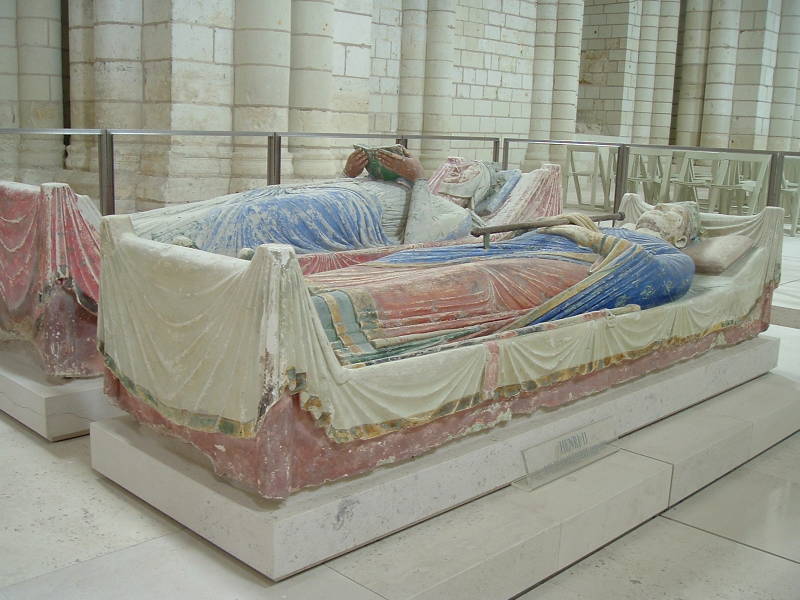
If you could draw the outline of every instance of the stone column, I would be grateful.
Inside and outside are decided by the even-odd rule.
[[[639,32],[638,58],[635,85],[631,141],[635,143],[650,143],[654,96],[659,29],[660,7],[660,0],[643,0]]]
[[[712,0],[687,0],[686,7],[684,32],[682,42],[681,81],[679,95],[676,134],[676,145],[691,146],[699,146],[703,117],[703,108],[706,85],[706,74],[711,23]]]
[[[291,63],[290,58],[291,34],[291,0],[237,0],[235,7],[234,40],[234,86],[233,129],[243,131],[285,131],[289,129],[289,102]],[[267,138],[242,137],[235,139],[233,152],[231,192],[266,185]],[[282,161],[282,173],[284,178],[291,175],[291,161]]]
[[[794,124],[792,132],[792,140],[790,149],[794,152],[800,151],[800,101],[795,105],[794,116]],[[799,85],[796,93],[799,100],[800,98],[800,85]]]
[[[800,86],[800,71],[797,67],[800,62],[800,2],[784,2],[782,9],[776,68],[774,74],[768,149],[788,151],[797,149],[792,145],[795,113],[798,105],[798,86]]]
[[[333,57],[333,30],[334,8],[333,0],[292,0],[291,5],[291,77],[289,89],[289,129],[294,132],[328,132],[332,130],[331,113],[331,102],[333,91],[332,61]],[[288,143],[295,176],[313,178],[329,177],[341,170],[330,149],[330,140],[323,138],[290,138]]]
[[[714,0],[712,6],[711,30],[709,38],[708,63],[703,108],[702,129],[700,142],[701,146],[727,148],[730,142],[731,126],[733,111],[733,94],[736,77],[736,66],[739,41],[739,27],[741,8],[741,0]]]
[[[233,0],[217,0],[213,2],[196,2],[192,0],[144,0],[144,38],[147,42],[142,49],[146,74],[143,115],[148,126],[178,130],[230,130],[232,126],[233,82]],[[142,172],[148,175],[137,187],[136,210],[144,210],[173,203],[192,202],[226,194],[230,185],[232,138],[223,136],[173,136],[161,138],[144,138],[142,153]]]
[[[634,114],[637,109],[635,100],[638,88],[638,71],[642,9],[642,4],[637,2],[631,2],[627,5],[626,22],[623,26],[616,26],[614,30],[615,36],[624,40],[623,57],[618,64],[618,72],[609,77],[609,83],[616,86],[618,95],[615,99],[615,107],[609,119],[611,126],[621,138],[631,140],[633,133],[633,122]]]
[[[770,111],[773,97],[773,84],[780,27],[780,8],[781,0],[767,0],[759,6],[742,5],[735,87],[733,97],[733,118],[731,125],[730,146],[736,148],[758,149],[762,150],[766,148],[769,132]]]
[[[130,0],[121,3],[114,0],[95,0],[94,5],[95,24],[93,34],[94,57],[95,119],[98,127],[128,128],[142,128],[143,75],[141,34],[142,0]],[[125,156],[123,160],[139,160]]]
[[[660,0],[660,16],[658,30],[658,36],[650,134],[650,144],[668,144],[670,135],[675,80],[676,60],[676,53],[680,12],[680,0]]]
[[[70,119],[72,128],[95,128],[94,59],[93,43],[94,27],[94,17],[93,0],[70,0],[69,5],[69,38],[70,90]],[[99,198],[99,184],[97,174],[97,140],[92,136],[71,136],[66,162],[67,168],[70,172],[70,185],[80,178],[84,180],[78,188],[85,189],[92,198]]]
[[[19,128],[60,128],[63,124],[61,50],[61,25],[60,2],[56,0],[17,0],[16,11],[17,20],[16,28],[18,60]],[[63,167],[63,144],[60,136],[22,136],[19,151],[19,178],[39,183],[43,180],[54,178]]]
[[[16,2],[0,2],[0,127],[7,128],[14,128],[19,127],[18,82],[18,55],[16,35]],[[15,180],[17,172],[19,136],[5,135],[0,135],[0,179]]]
[[[424,104],[427,34],[427,0],[402,0],[402,21],[401,56],[399,77],[398,132],[410,134],[420,134],[422,130]],[[416,150],[419,144],[415,142],[408,144]]]
[[[551,121],[553,105],[557,22],[558,16],[558,0],[540,0],[536,8],[536,25],[533,70],[533,86],[531,98],[531,113],[528,137],[532,139],[551,139]],[[540,167],[542,163],[549,161],[550,151],[549,146],[536,144],[528,147],[522,165],[523,171],[529,171]]]
[[[455,0],[428,0],[425,76],[423,107],[423,135],[454,135],[454,120],[452,114],[453,83],[453,70],[455,59]],[[437,140],[423,140],[420,158],[427,171],[437,167],[447,156],[450,146],[449,142]]]
[[[553,101],[551,117],[551,139],[573,139],[575,131],[578,97],[581,40],[583,25],[583,0],[558,0],[555,48]],[[551,160],[563,160],[566,155],[564,146],[553,146],[551,152]]]
[[[94,70],[95,126],[102,128],[133,129],[142,128],[143,89],[142,46],[141,42],[142,0],[130,0],[123,2],[112,0],[94,0],[94,28],[93,32]],[[134,208],[133,200],[136,196],[136,186],[140,176],[140,158],[141,140],[132,137],[120,138],[115,139],[115,177],[117,204],[117,212],[131,212]]]

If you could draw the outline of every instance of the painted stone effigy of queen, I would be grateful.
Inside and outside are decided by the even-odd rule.
[[[270,498],[281,498],[303,487],[370,470],[385,463],[409,458],[456,438],[546,406],[557,406],[719,346],[736,343],[765,329],[780,259],[780,209],[768,209],[754,217],[699,216],[699,238],[682,252],[668,242],[641,231],[618,228],[601,230],[569,224],[495,243],[486,251],[478,243],[403,250],[363,263],[305,277],[292,247],[269,244],[258,246],[251,261],[158,243],[138,236],[129,216],[104,219],[102,235],[102,298],[99,341],[108,368],[107,389],[136,419],[195,445],[212,460],[215,470]],[[630,194],[621,208],[644,228],[680,244],[698,234],[696,209],[684,206],[651,209]],[[716,275],[693,274],[698,261],[687,254],[693,247],[713,245],[718,238],[741,240],[739,254]]]
[[[676,300],[689,290],[695,263],[671,244],[674,239],[696,238],[698,230],[689,207],[666,206],[660,210],[647,212],[642,218],[650,226],[648,235],[632,229],[600,229],[581,214],[568,216],[575,224],[540,229],[491,246],[488,250],[474,244],[402,251],[369,263],[307,277],[316,312],[340,362],[355,365],[460,340],[469,339],[605,309],[620,309],[632,303],[644,309]],[[656,232],[669,241],[651,235]]]

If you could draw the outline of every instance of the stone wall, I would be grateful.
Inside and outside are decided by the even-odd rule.
[[[2,2],[0,6],[0,126],[12,128],[19,127],[18,78],[18,50],[16,32],[16,2]],[[2,135],[0,139],[0,178],[7,179],[16,179],[17,162],[17,148],[19,141],[19,136]]]
[[[467,135],[527,135],[531,116],[531,99],[533,83],[533,64],[536,33],[536,5],[532,0],[493,2],[489,0],[462,0],[457,8],[456,39],[458,56],[454,72],[455,87],[453,105],[454,124],[458,131]],[[475,155],[485,159],[489,158],[487,145],[482,143],[457,144],[454,152],[472,147]]]
[[[0,126],[27,128],[59,128],[63,126],[61,47],[62,47],[59,0],[6,0],[0,4]],[[19,179],[34,177],[52,178],[60,169],[63,163],[64,146],[60,137],[26,135],[22,136],[4,136],[0,141],[1,176]]]
[[[578,133],[611,136],[627,142],[666,144],[669,140],[676,61],[680,4],[677,0],[585,0],[577,126]]]
[[[800,133],[800,111],[798,107],[798,52],[800,48],[800,4],[787,0],[686,0],[678,107],[675,123],[675,142],[680,145],[701,145],[714,147],[788,150],[799,151],[800,147],[796,133]]]
[[[70,118],[72,127],[381,133],[389,143],[398,133],[529,137],[540,139],[591,139],[797,150],[800,137],[800,100],[797,61],[800,54],[800,3],[785,0],[399,0],[69,0],[69,14],[61,16],[59,0],[7,0],[0,5],[0,127],[61,127],[61,24],[69,17]],[[143,209],[237,191],[266,183],[266,139],[256,137],[118,136],[115,156],[118,205],[122,211]],[[95,195],[97,179],[97,145],[92,137],[71,136],[66,155],[60,138],[0,136],[1,175],[34,181],[57,177]],[[353,140],[291,137],[283,142],[282,169],[284,180],[326,177],[337,174]],[[489,159],[492,146],[473,142],[412,141],[411,146],[430,169],[450,153]],[[512,146],[512,162],[530,169],[547,160],[564,160],[564,147]]]

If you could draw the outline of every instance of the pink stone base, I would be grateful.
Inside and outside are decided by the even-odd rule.
[[[715,347],[729,346],[754,337],[767,328],[772,293],[768,290],[754,311],[758,318],[684,343],[667,345],[634,359],[624,360],[612,366],[556,384],[493,401],[412,428],[371,439],[342,443],[333,442],[315,422],[311,414],[301,408],[298,396],[285,395],[269,409],[253,439],[238,439],[223,434],[198,431],[170,422],[149,405],[129,393],[111,372],[106,371],[106,394],[117,399],[120,407],[130,413],[139,421],[192,444],[209,457],[217,474],[234,480],[268,498],[283,498],[302,488],[349,476],[368,472],[381,465],[409,459],[477,430],[494,426],[510,411],[514,415],[530,414],[542,407],[552,408],[564,405],[630,380],[700,355]]]

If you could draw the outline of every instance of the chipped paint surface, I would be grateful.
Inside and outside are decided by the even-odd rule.
[[[0,181],[0,328],[11,336],[31,342],[41,359],[47,375],[58,377],[88,377],[102,374],[102,359],[97,351],[95,341],[98,292],[99,247],[96,226],[99,219],[97,211],[87,198],[78,196],[65,184],[46,184],[35,186]]]
[[[379,466],[410,459],[455,439],[491,428],[518,415],[530,414],[543,409],[553,409],[682,361],[689,360],[714,348],[732,345],[753,337],[766,329],[772,289],[768,289],[744,322],[691,339],[674,340],[641,351],[615,357],[511,389],[497,389],[491,400],[479,402],[462,410],[445,411],[436,418],[401,429],[389,428],[381,436],[338,443],[325,434],[312,414],[303,408],[297,395],[284,394],[265,416],[254,438],[242,439],[176,425],[126,389],[110,372],[106,373],[107,393],[117,398],[119,405],[141,421],[194,445],[209,457],[217,474],[230,478],[268,498],[285,498],[294,491],[341,478],[371,471]],[[227,450],[221,453],[216,446],[224,444]]]
[[[768,209],[759,217],[707,223],[721,235],[745,232],[757,247],[727,275],[697,277],[686,297],[645,311],[629,306],[586,313],[448,344],[352,368],[339,362],[292,249],[285,246],[259,246],[251,262],[174,247],[162,252],[159,266],[140,259],[154,251],[153,243],[134,236],[123,216],[104,222],[103,244],[113,245],[118,266],[104,272],[116,294],[133,283],[111,277],[117,270],[136,269],[142,273],[134,282],[157,310],[159,329],[150,329],[144,310],[130,312],[137,302],[110,304],[114,311],[103,334],[109,368],[109,389],[139,420],[194,444],[212,460],[215,470],[270,498],[282,498],[301,488],[368,471],[388,462],[406,460],[459,437],[494,426],[513,415],[558,407],[620,383],[703,353],[716,345],[730,345],[756,335],[766,327],[779,250],[780,210]],[[151,357],[161,351],[170,361],[168,377],[161,376],[158,362],[138,360],[137,356]],[[613,259],[624,254],[608,241],[599,240]],[[591,271],[602,276],[608,263],[600,263]],[[136,332],[128,337],[113,334],[127,327]],[[224,339],[229,352],[212,352]],[[193,302],[181,304],[173,300],[191,296]],[[140,340],[159,342],[152,349]],[[240,377],[212,376],[236,372]],[[175,314],[159,307],[175,306]],[[197,352],[182,356],[189,346]],[[384,271],[399,268],[388,263]]]

